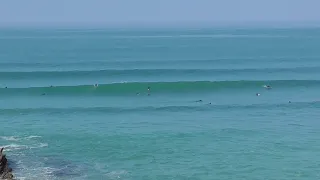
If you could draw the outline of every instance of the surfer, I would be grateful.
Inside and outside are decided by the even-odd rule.
[[[198,101],[194,101],[197,102],[204,102],[201,100],[196,100]]]
[[[270,90],[268,89],[272,89],[273,88],[269,85],[264,85],[264,88]]]
[[[148,93],[148,97],[150,94],[150,87],[148,87],[147,89]]]
[[[260,96],[261,94],[260,93],[256,93],[256,96]]]

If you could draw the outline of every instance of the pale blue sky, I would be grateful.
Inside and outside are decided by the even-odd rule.
[[[136,25],[140,24],[147,25],[168,24],[166,25],[191,24],[245,23],[250,22],[257,22],[261,23],[268,22],[320,22],[320,0],[0,0],[0,25],[51,25],[66,24],[70,25],[74,24],[83,25],[87,24],[110,25]]]

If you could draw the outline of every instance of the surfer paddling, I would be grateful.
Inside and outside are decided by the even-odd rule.
[[[272,89],[273,88],[269,85],[264,85],[263,87],[268,90]]]

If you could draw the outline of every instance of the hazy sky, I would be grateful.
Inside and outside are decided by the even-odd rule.
[[[180,24],[210,24],[221,23],[272,22],[276,21],[295,22],[320,22],[320,0],[0,0],[0,25],[33,25],[74,24],[91,24],[110,25],[115,24],[119,25],[152,24],[171,24],[175,25]]]

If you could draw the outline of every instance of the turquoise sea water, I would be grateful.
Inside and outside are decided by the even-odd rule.
[[[320,155],[320,29],[219,29],[151,29],[147,30],[63,29],[56,30],[42,29],[0,29],[0,146],[4,146],[18,179],[77,179],[170,180],[247,180],[268,179],[273,180],[320,179]],[[264,89],[264,85],[272,86],[271,90]],[[151,88],[148,96],[147,87]]]

